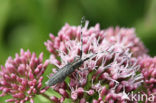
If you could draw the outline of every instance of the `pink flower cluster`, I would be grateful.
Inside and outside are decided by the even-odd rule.
[[[80,37],[81,31],[82,29],[83,35],[83,53],[82,58],[85,58],[95,53],[99,53],[94,57],[87,61],[85,61],[81,67],[76,69],[76,71],[71,74],[67,80],[63,82],[51,87],[62,96],[58,99],[56,96],[52,96],[52,100],[55,102],[62,102],[66,99],[70,99],[75,102],[85,103],[88,102],[99,103],[110,102],[108,103],[120,102],[125,103],[125,101],[129,101],[128,92],[135,90],[140,86],[143,81],[143,75],[136,72],[141,68],[137,63],[137,57],[141,56],[146,55],[147,51],[137,37],[135,36],[134,29],[119,28],[117,27],[116,29],[110,28],[106,30],[100,30],[99,24],[95,25],[95,27],[88,28],[88,22],[86,22],[85,26],[81,29],[81,27],[71,26],[67,24],[62,28],[56,37],[51,33],[50,36],[51,40],[48,40],[45,44],[49,52],[51,52],[49,62],[57,67],[52,69],[53,71],[52,75],[57,72],[57,70],[64,66],[68,63],[73,61],[75,57],[80,56],[80,50],[81,46]]]
[[[35,53],[33,53],[31,54],[29,50],[25,52],[24,52],[22,48],[19,56],[19,54],[16,54],[14,59],[10,57],[8,59],[6,62],[5,66],[1,66],[0,77],[0,91],[2,91],[2,93],[0,96],[10,95],[13,97],[10,99],[6,100],[6,102],[23,103],[27,101],[29,101],[32,103],[33,103],[33,99],[32,99],[35,95],[36,94],[41,94],[45,92],[48,88],[48,87],[43,88],[42,85],[43,76],[42,76],[48,64],[48,61],[44,62],[46,63],[42,63],[43,61],[43,53],[40,54],[39,58],[37,58]]]
[[[152,57],[145,56],[145,57],[140,59],[139,61],[142,69],[141,71],[144,77],[144,82],[145,80],[144,85],[145,83],[145,88],[147,88],[147,92],[149,96],[150,95],[152,94],[156,96],[156,57],[152,58]],[[156,99],[155,97],[155,101],[156,103]]]
[[[129,48],[130,48],[131,51],[133,56],[136,57],[144,56],[147,52],[147,50],[143,44],[139,39],[139,38],[136,37],[135,30],[134,28],[127,29],[123,28],[116,27],[115,29],[111,28],[110,28],[106,30],[105,29],[105,34],[106,34],[105,38],[115,45],[118,41],[122,47],[123,46]]]
[[[29,49],[26,53],[22,48],[20,54],[16,54],[14,59],[9,57],[5,64],[5,66],[1,66],[0,75],[0,96],[10,95],[13,97],[5,101],[8,102],[23,103],[27,101],[33,102],[33,98],[37,95],[41,95],[45,97],[52,102],[58,103],[62,103],[68,99],[72,102],[81,103],[120,103],[131,102],[130,98],[128,94],[129,93],[136,90],[142,86],[145,88],[145,94],[147,89],[148,95],[156,93],[156,57],[152,58],[148,56],[147,51],[142,42],[136,37],[134,29],[120,28],[119,27],[113,28],[109,28],[105,30],[101,30],[99,24],[97,24],[93,27],[88,28],[88,20],[84,27],[78,26],[71,26],[67,24],[61,29],[56,37],[52,34],[50,34],[50,40],[44,43],[50,53],[50,58],[43,62],[43,53],[41,53],[37,59],[36,53],[30,53]],[[52,73],[49,75],[51,76],[67,64],[73,62],[76,57],[79,57],[81,53],[81,44],[83,44],[82,49],[83,53],[81,58],[84,59],[93,55],[95,55],[88,60],[87,60],[71,74],[62,82],[50,87],[58,94],[50,97],[45,92],[50,88],[47,86],[43,86],[43,74],[49,64],[53,64]],[[82,31],[83,43],[81,43],[80,36]],[[58,97],[59,93],[60,97]]]

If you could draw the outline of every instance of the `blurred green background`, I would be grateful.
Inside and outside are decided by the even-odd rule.
[[[43,51],[45,55],[45,58],[48,58],[49,53],[47,52],[46,48],[43,43],[49,38],[49,33],[53,33],[57,36],[57,33],[66,22],[72,25],[80,25],[81,16],[85,16],[90,22],[90,26],[95,25],[97,22],[100,23],[102,29],[105,29],[111,26],[116,27],[114,26],[127,27],[132,27],[136,28],[136,32],[138,37],[143,41],[145,45],[149,50],[149,54],[152,56],[156,55],[156,47],[155,49],[156,41],[156,0],[0,0],[0,64],[4,65],[5,62],[8,56],[14,56],[15,53],[20,51],[20,48],[24,48],[24,50],[30,49],[38,54]]]

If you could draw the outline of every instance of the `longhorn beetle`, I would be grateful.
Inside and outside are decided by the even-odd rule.
[[[80,67],[85,61],[95,56],[97,53],[95,53],[90,56],[83,59],[82,58],[82,52],[83,54],[82,50],[83,46],[82,48],[83,44],[82,29],[83,24],[85,20],[84,16],[83,18],[82,16],[81,23],[81,38],[80,36],[81,42],[80,57],[78,58],[74,58],[74,61],[71,63],[66,64],[65,66],[60,69],[59,70],[59,71],[55,73],[52,77],[51,76],[47,82],[46,81],[47,86],[52,86],[63,81],[64,81],[65,78],[70,74],[74,72],[76,68]]]

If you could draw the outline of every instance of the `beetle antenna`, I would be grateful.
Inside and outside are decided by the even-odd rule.
[[[83,16],[81,20],[81,33],[80,37],[81,43],[80,56],[80,58],[82,58],[83,48],[83,32],[82,31],[83,25],[85,21],[85,17]]]

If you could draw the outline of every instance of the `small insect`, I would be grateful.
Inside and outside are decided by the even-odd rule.
[[[58,69],[60,70],[56,73],[46,82],[47,86],[52,86],[58,83],[63,82],[66,77],[70,74],[74,72],[76,68],[78,68],[87,60],[95,56],[97,53],[95,53],[90,56],[83,59],[82,58],[82,52],[83,54],[82,50],[83,46],[82,48],[83,44],[82,30],[81,33],[81,38],[80,36],[81,42],[80,57],[75,57],[73,62],[71,63],[66,64],[65,66],[60,69]],[[83,24],[85,20],[84,16],[83,18],[82,16],[81,23],[81,29],[82,29]]]

